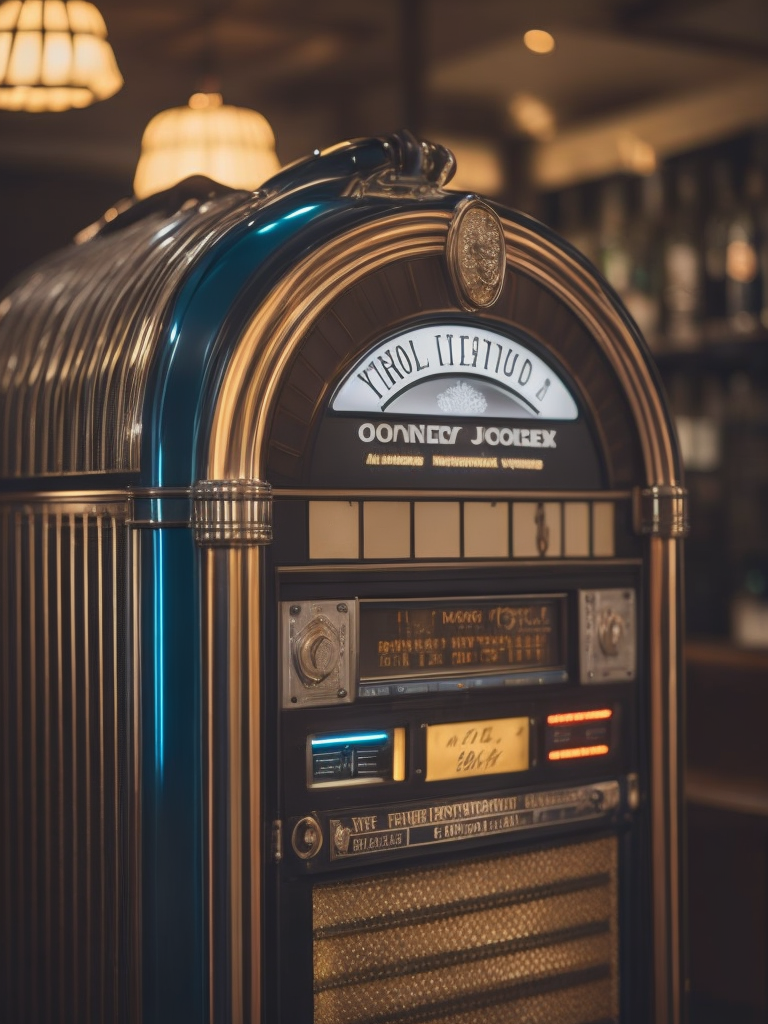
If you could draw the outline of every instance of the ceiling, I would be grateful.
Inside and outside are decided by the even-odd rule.
[[[517,135],[506,110],[509,98],[521,92],[533,94],[553,107],[560,132],[621,112],[768,71],[768,4],[763,0],[323,0],[322,4],[295,0],[98,0],[126,84],[116,96],[85,110],[48,114],[0,113],[0,164],[77,168],[129,176],[137,159],[142,129],[151,116],[165,107],[183,104],[208,74],[218,77],[225,101],[262,110],[275,128],[279,158],[285,162],[348,137],[410,127],[427,134],[502,140]],[[531,27],[550,29],[558,42],[552,55],[536,56],[523,47],[522,32]]]
[[[94,217],[103,209],[102,194],[129,195],[144,125],[159,110],[183,104],[210,77],[217,79],[226,102],[256,108],[267,116],[276,133],[278,157],[284,163],[347,138],[409,127],[426,137],[455,146],[462,171],[461,147],[470,142],[490,144],[507,168],[525,153],[526,168],[539,168],[541,188],[610,172],[618,136],[633,127],[652,140],[661,156],[768,121],[768,2],[764,0],[321,0],[97,0],[126,85],[112,98],[86,109],[47,114],[0,112],[0,176],[6,192],[6,211],[16,189],[28,204],[41,194],[31,183],[44,175],[49,190],[80,175],[103,185]],[[556,125],[554,137],[532,144],[509,116],[510,99],[531,94],[552,108]],[[530,27],[550,30],[557,44],[550,56],[527,52],[521,34]],[[43,236],[24,255],[25,261],[47,246]]]

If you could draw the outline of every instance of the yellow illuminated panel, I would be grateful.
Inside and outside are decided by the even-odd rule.
[[[608,746],[604,744],[593,745],[549,751],[548,758],[551,761],[555,761],[600,756],[608,754],[609,750]]]
[[[464,777],[492,775],[528,770],[529,764],[529,719],[525,717],[447,723],[427,726],[427,781],[451,780]]]
[[[613,713],[611,709],[600,709],[588,711],[552,714],[547,717],[547,724],[552,726],[602,720],[606,720],[611,718]]]

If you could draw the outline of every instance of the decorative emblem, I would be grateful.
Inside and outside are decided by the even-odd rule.
[[[502,291],[506,266],[505,241],[501,222],[497,214],[486,204],[470,196],[458,204],[447,238],[446,255],[450,275],[462,306],[469,310],[488,307],[495,303]]]
[[[479,415],[486,411],[488,403],[482,393],[464,381],[459,381],[457,384],[448,388],[437,396],[437,403],[441,411],[447,414],[458,415]]]
[[[335,825],[334,834],[334,844],[337,850],[340,854],[344,854],[348,853],[351,831],[348,827],[344,826],[342,822],[338,821],[333,821],[331,826]]]

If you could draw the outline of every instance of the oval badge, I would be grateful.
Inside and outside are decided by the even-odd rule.
[[[446,248],[446,257],[451,278],[462,306],[469,310],[489,307],[497,300],[503,287],[506,267],[505,243],[502,225],[499,217],[488,205],[474,198],[467,198],[458,205],[448,233]]]

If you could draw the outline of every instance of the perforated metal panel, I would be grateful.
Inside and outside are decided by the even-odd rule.
[[[460,1024],[524,1022],[528,1024],[594,1024],[619,1020],[617,873],[617,844],[614,836],[545,850],[473,859],[444,866],[409,869],[396,874],[317,886],[313,896],[315,1007],[314,1024]]]

